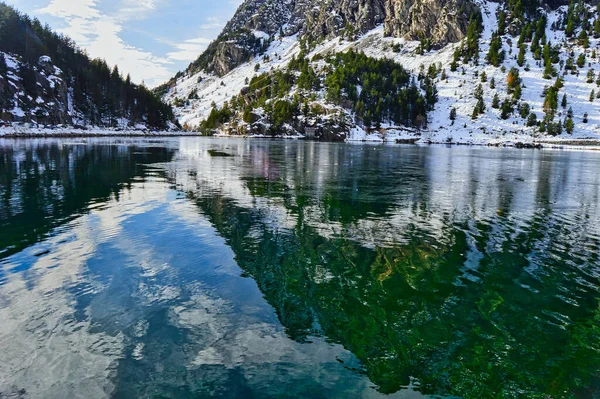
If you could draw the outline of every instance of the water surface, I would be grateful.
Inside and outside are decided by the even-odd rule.
[[[0,140],[0,398],[210,398],[214,397],[417,398],[422,396],[600,398],[600,153],[477,148],[355,145],[284,141],[184,138],[159,140]]]

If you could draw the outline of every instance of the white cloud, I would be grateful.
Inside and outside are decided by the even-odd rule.
[[[144,19],[147,15],[149,13],[157,10],[160,5],[165,2],[162,0],[124,0],[121,6],[118,11],[117,17],[124,21],[131,19]]]
[[[117,18],[109,16],[98,10],[96,0],[82,0],[75,2],[68,0],[52,0],[49,5],[39,10],[37,12],[61,18],[66,22],[68,26],[58,31],[69,36],[81,46],[85,48],[92,57],[104,58],[111,65],[118,65],[120,70],[125,73],[130,73],[133,80],[138,83],[143,81],[150,86],[154,86],[168,80],[172,75],[167,66],[173,62],[165,58],[157,57],[151,53],[127,44],[120,38],[123,23],[127,21],[127,14],[138,15],[144,10],[152,10],[157,7],[158,1],[154,0],[132,1],[127,1],[124,6],[137,4],[137,8],[126,8],[117,13]]]
[[[50,2],[44,7],[35,11],[39,14],[44,14],[61,19],[66,25],[57,31],[70,37],[91,56],[105,59],[109,65],[118,65],[121,72],[131,74],[133,81],[139,83],[143,82],[152,87],[165,81],[175,75],[174,66],[182,62],[190,62],[196,59],[206,48],[211,41],[210,37],[219,32],[225,23],[221,18],[209,17],[198,28],[197,37],[178,42],[150,35],[151,40],[170,46],[171,50],[163,56],[157,56],[151,51],[127,44],[122,38],[124,29],[134,20],[145,20],[158,12],[171,0],[118,0],[116,7],[108,9],[105,0],[46,0]]]
[[[72,18],[76,17],[83,18],[98,18],[100,15],[96,7],[96,0],[80,0],[76,2],[69,0],[53,0],[45,7],[37,11],[41,13],[63,18]]]

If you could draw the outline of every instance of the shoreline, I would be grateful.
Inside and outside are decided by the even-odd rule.
[[[401,137],[390,139],[374,138],[349,139],[338,141],[331,141],[308,138],[301,135],[290,136],[286,135],[278,136],[254,135],[236,135],[218,134],[211,136],[206,136],[200,132],[186,132],[180,131],[174,132],[164,131],[150,132],[138,130],[126,131],[120,131],[96,129],[92,131],[85,131],[74,129],[60,129],[59,131],[42,129],[36,129],[28,131],[16,131],[4,132],[0,128],[0,139],[70,138],[114,138],[127,137],[150,138],[179,137],[235,138],[250,139],[306,140],[320,142],[330,142],[382,144],[413,145],[436,145],[459,146],[494,147],[503,148],[540,149],[580,149],[600,151],[600,139],[592,138],[546,138],[533,141],[519,141],[511,140],[499,141],[493,138],[489,142],[447,141],[431,140],[431,138],[419,137]]]

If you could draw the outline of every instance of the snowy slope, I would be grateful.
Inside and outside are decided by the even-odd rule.
[[[0,57],[4,58],[5,70],[0,70],[0,136],[63,135],[76,133],[82,135],[119,134],[142,134],[157,130],[148,125],[146,115],[135,123],[127,118],[103,118],[101,126],[89,123],[81,109],[81,104],[75,104],[73,92],[73,83],[60,68],[55,65],[50,57],[42,56],[35,62],[27,62],[17,55],[0,52]],[[173,131],[180,130],[174,123],[169,122],[166,130]],[[29,76],[29,82],[26,82],[24,76]],[[88,103],[94,103],[88,95]]]
[[[568,94],[568,108],[572,107],[575,126],[573,134],[562,133],[558,138],[539,132],[537,127],[528,127],[517,111],[507,120],[500,119],[500,110],[491,108],[492,100],[496,93],[501,100],[508,97],[506,79],[510,67],[518,67],[516,59],[519,51],[516,38],[507,35],[503,37],[503,44],[506,55],[503,65],[499,68],[490,65],[485,61],[493,31],[497,30],[497,17],[498,3],[481,0],[477,2],[482,11],[484,30],[481,37],[479,66],[460,64],[456,72],[449,71],[454,51],[461,43],[456,43],[423,55],[415,54],[418,43],[384,36],[383,26],[379,26],[352,42],[337,38],[320,44],[309,55],[309,60],[316,54],[346,51],[351,48],[360,51],[371,57],[392,59],[414,73],[433,64],[441,65],[447,76],[447,80],[437,80],[439,100],[434,111],[428,115],[428,127],[417,133],[421,141],[469,143],[481,144],[521,142],[525,143],[547,141],[600,140],[600,99],[590,102],[590,90],[599,90],[595,83],[586,83],[587,70],[592,69],[597,77],[600,72],[599,60],[590,58],[595,48],[600,55],[600,40],[590,37],[589,49],[567,41],[563,31],[552,31],[551,26],[567,8],[563,7],[548,14],[548,25],[546,35],[550,42],[562,45],[561,60],[565,62],[571,51],[576,57],[583,52],[587,55],[589,65],[581,69],[578,75],[558,73],[563,77],[565,84],[559,95]],[[186,104],[175,109],[181,124],[193,129],[209,114],[214,104],[218,107],[240,91],[252,77],[272,69],[284,68],[292,57],[299,54],[300,48],[297,36],[275,40],[266,53],[267,60],[262,56],[240,66],[221,78],[203,72],[180,78],[173,89],[168,92],[165,99],[172,104],[178,99]],[[544,67],[528,50],[526,62],[530,67],[529,71],[519,67],[523,86],[522,102],[528,102],[540,121],[543,117],[544,87],[553,85],[555,80],[542,79]],[[349,133],[348,140],[391,140],[414,136],[405,129],[388,126],[388,131],[366,133],[362,128],[356,127]],[[477,101],[474,97],[475,89],[480,83],[483,87],[486,112],[473,121],[472,114]],[[564,120],[567,111],[559,107],[556,120]],[[453,125],[449,118],[451,108],[456,108],[457,117]],[[484,71],[488,77],[487,83],[482,83],[480,77]],[[497,88],[491,89],[489,83],[493,77]],[[583,123],[584,114],[588,114],[589,123]],[[401,52],[394,52],[393,45],[397,49],[400,44]],[[187,97],[197,92],[197,99]],[[261,68],[255,70],[257,62]]]

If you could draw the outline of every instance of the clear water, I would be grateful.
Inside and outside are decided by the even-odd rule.
[[[512,397],[600,398],[600,153],[500,149],[328,144],[309,142],[187,138],[158,140],[0,140],[0,397],[21,398],[272,398],[302,397],[321,398],[454,396],[468,398]]]

